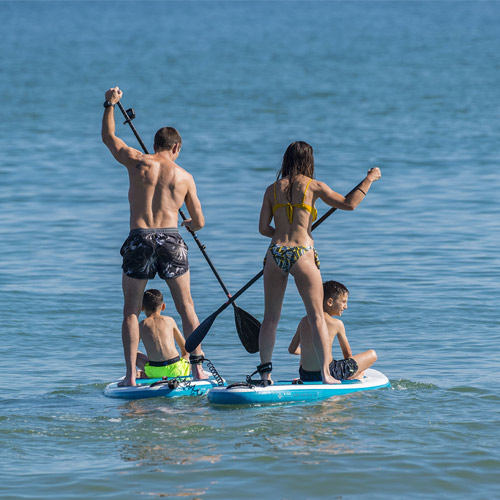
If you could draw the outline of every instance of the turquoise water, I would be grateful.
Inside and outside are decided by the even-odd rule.
[[[500,73],[500,2],[0,2],[2,33],[0,87],[2,98],[0,185],[0,292],[2,341],[0,351],[4,382],[0,402],[0,497],[7,499],[151,498],[253,499],[258,498],[303,499],[500,498],[500,453],[496,444],[499,425],[500,300],[498,133]],[[228,287],[234,292],[259,271],[268,241],[257,233],[257,222],[263,191],[272,181],[288,142],[308,140],[315,149],[317,177],[345,194],[376,164],[383,175],[355,213],[337,212],[314,232],[324,278],[342,280],[350,290],[349,310],[343,316],[353,350],[377,349],[377,368],[391,378],[392,388],[313,404],[231,409],[210,408],[204,399],[117,401],[102,396],[104,386],[124,374],[120,333],[122,300],[119,249],[128,232],[127,176],[99,140],[105,89],[117,85],[124,90],[123,106],[136,108],[135,125],[149,148],[155,130],[166,124],[179,128],[185,142],[178,162],[195,176],[208,225],[198,234]],[[237,382],[253,371],[259,356],[247,354],[238,342],[231,310],[219,315],[203,347],[224,378]],[[286,349],[304,309],[292,285],[287,292],[274,359],[276,379],[297,376],[297,361]],[[226,298],[188,234],[193,294],[200,320],[215,310]],[[238,305],[262,319],[262,281],[243,294]],[[117,113],[117,132],[132,146],[137,142]]]

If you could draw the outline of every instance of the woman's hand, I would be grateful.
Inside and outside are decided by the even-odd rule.
[[[369,170],[367,174],[367,179],[373,182],[380,179],[381,177],[381,172],[379,168],[378,167],[374,167]]]

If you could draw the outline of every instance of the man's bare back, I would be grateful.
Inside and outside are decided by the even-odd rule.
[[[156,228],[177,227],[179,210],[185,202],[190,214],[201,212],[201,207],[196,194],[196,187],[192,176],[186,171],[180,167],[164,152],[160,152],[153,155],[143,155],[141,159],[137,161],[133,167],[128,167],[130,185],[129,190],[130,214],[130,228]],[[202,216],[198,215],[199,224],[190,224],[190,229],[195,231],[201,228],[204,222]]]
[[[163,127],[157,131],[154,141],[155,154],[145,154],[134,148],[129,147],[119,138],[115,134],[115,124],[113,110],[113,103],[118,102],[122,96],[121,90],[116,87],[106,92],[107,105],[103,118],[102,139],[116,160],[128,169],[129,179],[130,229],[144,228],[172,228],[178,226],[178,212],[184,202],[191,218],[182,223],[194,232],[204,227],[204,219],[194,180],[190,174],[175,163],[180,153],[182,145],[182,140],[177,130],[171,127]]]

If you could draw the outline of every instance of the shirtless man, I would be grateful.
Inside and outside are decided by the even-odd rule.
[[[166,281],[177,311],[181,317],[183,332],[186,339],[199,324],[190,291],[190,276],[187,255],[187,247],[178,231],[178,211],[184,202],[191,217],[181,224],[194,232],[204,227],[204,218],[193,177],[175,163],[181,149],[182,141],[178,131],[170,127],[161,128],[154,137],[154,154],[148,155],[130,147],[115,135],[114,107],[124,93],[116,86],[105,93],[104,112],[102,126],[102,139],[116,160],[127,168],[129,177],[130,233],[120,252],[123,257],[123,273],[122,284],[124,300],[122,338],[126,367],[126,375],[121,385],[134,386],[136,375],[136,361],[139,338],[139,317],[141,310],[143,295],[148,279],[153,279],[156,273]],[[206,378],[201,365],[202,350],[199,345],[191,356],[193,376],[198,379]]]
[[[347,309],[348,291],[344,285],[335,281],[328,281],[323,284],[324,294],[323,309],[329,335],[330,351],[335,337],[337,337],[343,354],[344,360],[331,360],[330,365],[330,373],[336,381],[344,379],[362,379],[365,370],[371,366],[377,359],[376,352],[372,349],[353,356],[342,321],[331,316],[341,316],[344,310]],[[321,381],[321,367],[313,345],[311,328],[306,315],[300,322],[289,347],[289,353],[301,356],[299,372],[300,378],[303,382]]]

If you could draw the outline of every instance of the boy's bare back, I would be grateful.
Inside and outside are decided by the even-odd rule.
[[[184,339],[173,318],[166,316],[162,316],[159,314],[154,314],[141,321],[139,326],[141,339],[143,343],[150,361],[160,362],[174,358],[179,355],[175,343],[176,341],[182,352],[183,357],[186,353],[184,346]]]
[[[304,316],[299,324],[295,335],[290,345],[289,352],[301,355],[301,366],[308,371],[317,371],[321,368],[314,348],[311,328],[308,321],[307,316]],[[329,335],[329,346],[331,351],[335,337],[339,334],[339,342],[341,336],[345,336],[345,330],[343,322],[339,319],[330,317],[327,313],[325,317]],[[300,351],[296,352],[298,348]]]

